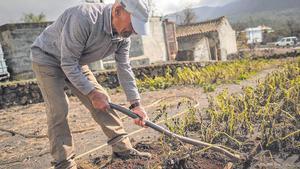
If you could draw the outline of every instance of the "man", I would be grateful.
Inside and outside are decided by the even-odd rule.
[[[96,79],[88,67],[87,64],[104,58],[114,53],[116,62],[119,81],[124,90],[132,110],[143,118],[142,120],[134,120],[136,124],[144,127],[144,119],[148,118],[146,113],[140,104],[140,97],[137,89],[133,72],[129,63],[129,53],[130,41],[129,36],[135,33],[141,35],[145,35],[149,33],[149,25],[150,10],[148,0],[122,0],[113,4],[106,5],[101,3],[88,3],[68,9],[52,24],[44,30],[36,40],[32,46],[32,65],[47,108],[47,121],[51,155],[54,157],[54,168],[77,168],[74,159],[73,142],[68,123],[67,116],[69,111],[68,99],[64,91],[64,86],[67,85],[72,91],[90,111],[94,119],[101,127],[106,135],[109,139],[108,143],[112,146],[113,157],[124,159],[135,156],[150,157],[150,153],[140,152],[134,149],[131,144],[123,127],[120,119],[116,112],[109,108],[109,103],[110,99],[107,93],[96,80]]]

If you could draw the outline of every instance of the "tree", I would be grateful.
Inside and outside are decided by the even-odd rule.
[[[247,42],[248,40],[245,32],[238,32],[237,35],[237,43],[238,49],[243,49],[248,47],[247,44]]]
[[[32,13],[27,13],[27,14],[25,13],[21,19],[23,21],[27,23],[37,23],[44,22],[46,21],[46,17],[44,13],[40,13],[39,15],[35,15]]]
[[[102,0],[84,0],[85,2],[90,3],[102,3],[104,1]]]
[[[294,30],[295,26],[295,21],[291,19],[288,19],[290,20],[286,20],[288,21],[286,22],[288,30],[291,36],[293,36],[295,32],[295,28]]]
[[[239,21],[238,21],[234,23],[232,23],[232,28],[237,31],[242,31],[248,27],[248,23]]]
[[[196,21],[196,16],[194,12],[191,8],[186,8],[185,10],[184,8],[183,14],[182,25],[188,25]]]
[[[161,12],[158,10],[157,5],[153,0],[149,0],[149,4],[150,2],[152,16],[162,16]]]
[[[253,27],[257,26],[257,23],[256,23],[254,18],[251,16],[249,16],[249,22],[248,20],[249,24],[248,26]]]

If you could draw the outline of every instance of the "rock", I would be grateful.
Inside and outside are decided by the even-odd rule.
[[[17,94],[12,92],[11,93],[4,95],[4,97],[3,98],[7,101],[12,103],[12,102],[16,101],[17,97]]]
[[[27,96],[23,96],[20,100],[21,105],[25,105],[27,103],[28,97]]]
[[[3,88],[3,95],[7,95],[15,92],[14,90],[9,88],[10,87],[7,87]]]
[[[7,87],[11,90],[13,90],[17,89],[18,85],[14,83],[13,83]]]
[[[34,91],[37,90],[39,90],[39,88],[37,84],[32,84],[32,86],[31,84],[29,88]]]
[[[72,96],[73,95],[70,89],[67,89],[66,92],[67,96]]]

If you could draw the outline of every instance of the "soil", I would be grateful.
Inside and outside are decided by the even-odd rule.
[[[0,128],[10,130],[8,131],[0,131],[0,168],[10,168],[15,169],[20,168],[41,169],[50,167],[51,157],[49,153],[49,146],[46,134],[47,127],[46,124],[45,107],[44,103],[31,105],[14,107],[8,109],[0,110]],[[163,168],[158,166],[158,164],[166,168],[224,168],[229,161],[211,152],[198,154],[184,159],[164,155],[162,144],[157,141],[162,135],[148,128],[144,131],[131,136],[131,140],[137,149],[151,152],[153,156],[150,160],[140,159],[134,159],[123,161],[114,161],[105,168]],[[143,99],[141,103],[145,106],[150,118],[154,120],[157,115],[157,109],[166,104],[172,105],[167,110],[170,115],[181,112],[188,107],[185,105],[178,107],[177,103],[185,101],[184,96],[191,97],[199,103],[199,110],[208,107],[208,97],[216,95],[226,88],[232,93],[239,92],[246,86],[255,86],[258,80],[262,80],[271,72],[278,68],[271,68],[260,72],[255,76],[238,84],[224,84],[217,87],[216,91],[209,93],[204,93],[202,88],[193,86],[176,86],[163,90],[143,92],[141,95]],[[101,145],[106,143],[107,139],[99,127],[93,120],[89,112],[76,97],[70,97],[70,114],[68,115],[70,127],[73,134],[76,154],[79,155]],[[104,147],[104,148],[93,152],[77,161],[81,168],[87,169],[92,168],[99,168],[99,164],[108,159],[111,152],[110,147]],[[115,103],[128,106],[123,92],[110,91],[111,98]],[[134,125],[131,119],[123,118],[124,125],[128,134],[141,128]],[[288,157],[287,160],[292,160]]]
[[[208,169],[206,168],[215,169],[223,169],[225,165],[221,162],[199,154],[188,157],[166,157],[164,150],[164,148],[160,143],[156,142],[152,143],[147,143],[141,142],[137,144],[136,143],[135,148],[140,151],[149,152],[153,155],[150,159],[141,158],[129,159],[127,160],[113,159],[113,161],[109,161],[107,156],[97,157],[88,161],[78,161],[79,169],[95,169],[100,167],[103,168],[108,169],[123,168],[128,169],[159,168],[187,168]]]

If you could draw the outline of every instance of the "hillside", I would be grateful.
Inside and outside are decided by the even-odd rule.
[[[300,25],[300,1],[298,0],[247,0],[238,0],[221,7],[196,7],[192,8],[193,13],[195,14],[196,18],[194,22],[197,22],[218,17],[223,15],[227,16],[232,23],[244,23],[248,26],[256,26],[259,24],[266,24],[275,27],[275,29],[279,29],[286,24],[286,20],[291,20],[294,22],[299,22]],[[177,24],[181,24],[184,16],[183,11],[167,15],[166,17],[173,21],[176,21]]]

